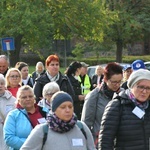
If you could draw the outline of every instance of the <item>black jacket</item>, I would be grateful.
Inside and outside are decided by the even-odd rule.
[[[44,73],[44,74],[40,76],[40,77],[35,80],[36,81],[33,88],[35,96],[36,96],[36,102],[38,103],[40,99],[41,101],[42,97],[42,92],[44,85],[50,82],[51,82],[46,73]],[[71,87],[70,83],[68,81],[67,77],[66,77],[60,73],[59,79],[60,80],[56,81],[60,88],[60,90],[64,91],[65,92],[66,92],[71,95],[74,100],[74,94]]]
[[[69,79],[73,88],[75,96],[74,94],[74,111],[80,121],[81,118],[81,115],[84,101],[80,101],[78,97],[78,95],[82,95],[81,90],[81,86],[79,81],[77,80],[71,75],[72,76],[68,76]]]
[[[97,81],[98,75],[93,75],[92,79],[90,80],[92,80],[92,84],[97,84]],[[101,75],[99,82],[99,84],[101,84],[103,80],[104,75]]]
[[[117,98],[109,102],[105,109],[102,119],[101,123],[101,127],[99,137],[99,150],[149,150],[150,129],[150,104],[148,107],[145,111],[145,115],[142,119],[138,118],[135,114],[132,113],[133,109],[136,107],[134,103],[129,99],[127,93],[128,88],[127,90],[119,93],[119,96],[122,98]],[[114,141],[116,141],[115,143],[114,145]]]

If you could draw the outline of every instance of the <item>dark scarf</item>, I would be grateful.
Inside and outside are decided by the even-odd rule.
[[[53,129],[52,130],[60,133],[64,133],[69,131],[73,128],[77,121],[77,117],[73,114],[72,118],[70,118],[72,119],[66,122],[58,118],[54,113],[50,113],[50,114],[47,119],[47,121],[49,124],[49,128]]]
[[[108,88],[107,84],[104,82],[103,81],[101,88],[101,89],[108,98],[112,99],[115,92],[118,93],[119,90],[118,88],[118,91],[112,91],[112,90]]]

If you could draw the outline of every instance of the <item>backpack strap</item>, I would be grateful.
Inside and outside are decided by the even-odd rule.
[[[78,120],[76,124],[78,125],[76,126],[78,126],[85,137],[87,140],[87,136],[83,126],[82,122]]]
[[[44,134],[43,139],[42,148],[41,148],[42,150],[44,146],[47,139],[48,131],[48,124],[45,124],[43,127],[43,132]]]

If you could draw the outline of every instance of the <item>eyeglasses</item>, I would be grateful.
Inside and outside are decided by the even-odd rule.
[[[56,93],[46,93],[47,96],[51,96]]]
[[[138,88],[141,92],[142,91],[146,90],[146,92],[150,92],[150,87],[138,86],[137,85],[137,90]]]
[[[121,84],[121,80],[119,81],[113,81],[109,79],[109,81],[110,81],[112,85]]]
[[[10,76],[10,78],[17,78],[17,79],[21,77],[16,75],[15,75],[11,75],[13,76]]]
[[[25,96],[19,97],[22,99],[33,98],[35,96],[33,95],[28,95],[30,96]]]

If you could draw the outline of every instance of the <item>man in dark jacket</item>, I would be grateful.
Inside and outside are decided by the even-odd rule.
[[[59,70],[60,66],[59,65],[59,57],[56,55],[52,55],[48,56],[48,57],[45,62],[46,72],[40,76],[40,77],[35,80],[35,83],[33,89],[34,89],[34,93],[36,97],[36,102],[38,103],[42,98],[42,92],[44,85],[50,82],[55,81],[59,86],[61,91],[67,92],[67,93],[71,95],[74,100],[74,95],[75,95],[73,91],[69,82],[68,81],[67,77],[61,74],[61,72]]]

